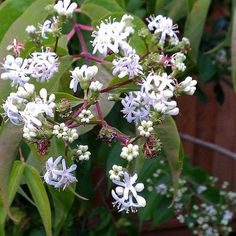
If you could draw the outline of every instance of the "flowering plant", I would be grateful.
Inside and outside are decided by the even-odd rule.
[[[162,182],[155,186],[157,194],[166,195],[168,204],[179,213],[185,183],[180,177],[183,161],[182,149],[179,136],[172,116],[179,115],[177,100],[180,95],[193,95],[196,89],[197,81],[188,75],[188,53],[192,47],[187,37],[181,37],[178,27],[171,18],[160,15],[148,17],[144,23],[138,17],[122,12],[95,18],[90,8],[93,1],[87,1],[79,8],[77,3],[66,0],[60,0],[50,6],[51,1],[39,0],[34,3],[35,10],[38,5],[43,3],[46,7],[43,14],[37,13],[37,17],[43,21],[32,23],[28,22],[25,28],[21,25],[21,31],[25,31],[23,36],[13,38],[6,48],[7,53],[2,62],[1,83],[12,90],[4,98],[2,113],[2,124],[1,145],[8,144],[0,151],[6,161],[3,166],[7,174],[5,180],[1,182],[3,209],[3,226],[7,215],[17,222],[10,206],[17,191],[27,200],[37,206],[47,235],[55,235],[59,235],[67,221],[67,217],[76,196],[79,200],[79,216],[87,214],[92,204],[90,191],[94,192],[103,185],[104,177],[100,179],[92,191],[85,183],[91,179],[90,173],[97,164],[98,160],[107,156],[107,166],[105,175],[108,179],[109,198],[112,203],[103,203],[109,210],[112,205],[118,212],[131,213],[139,212],[141,220],[146,220],[150,217],[144,210],[150,208],[149,197],[144,195],[153,188],[150,176],[159,177],[160,170],[164,169],[170,188]],[[231,209],[224,209],[221,222],[225,227],[218,229],[228,232],[229,228],[225,226],[232,217]],[[82,14],[86,14],[94,20],[94,27],[82,23],[75,18]],[[52,228],[50,198],[53,203],[53,215],[55,219]],[[159,171],[155,176],[150,171],[150,164]],[[188,215],[178,215],[178,219],[183,223]],[[110,212],[100,210],[99,214],[108,214],[110,223]],[[117,227],[124,226],[125,222],[120,221]],[[87,41],[87,32],[92,32]],[[86,230],[81,227],[81,232],[86,234]],[[98,142],[101,147],[95,146],[94,142]],[[112,155],[113,149],[120,150]],[[210,206],[200,205],[207,210]],[[119,122],[126,124],[119,128]],[[205,229],[200,227],[197,233]],[[27,195],[29,191],[33,199]],[[24,178],[25,184],[20,183]],[[15,155],[15,149],[19,154]],[[114,117],[118,123],[114,122]]]

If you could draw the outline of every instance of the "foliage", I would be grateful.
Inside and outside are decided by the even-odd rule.
[[[0,17],[6,21],[0,32],[0,61],[4,62],[7,52],[6,48],[14,38],[25,45],[20,55],[26,57],[36,51],[41,51],[41,46],[49,47],[56,51],[60,59],[58,70],[47,83],[34,82],[36,91],[45,87],[50,94],[55,94],[56,111],[55,120],[48,118],[48,130],[66,120],[65,124],[79,134],[79,141],[71,143],[67,140],[57,139],[55,133],[47,133],[39,140],[22,141],[22,126],[15,126],[2,120],[0,138],[0,235],[7,235],[92,235],[115,235],[123,231],[128,235],[137,235],[145,222],[150,221],[154,228],[176,216],[179,221],[185,223],[196,235],[207,235],[203,225],[207,223],[207,228],[217,228],[219,232],[227,234],[230,230],[229,224],[231,212],[235,211],[235,193],[227,192],[225,185],[221,190],[216,188],[213,179],[204,170],[193,167],[186,160],[174,119],[170,116],[157,113],[153,114],[154,131],[152,131],[155,140],[146,139],[136,134],[138,125],[127,123],[119,112],[122,108],[119,101],[124,98],[126,93],[139,90],[140,80],[126,78],[111,75],[111,62],[116,58],[113,54],[102,58],[92,55],[90,31],[98,25],[110,17],[120,20],[125,13],[129,12],[134,18],[132,23],[136,32],[130,37],[129,43],[143,60],[142,66],[150,69],[150,61],[154,72],[165,72],[166,67],[152,64],[156,55],[150,52],[166,51],[172,56],[179,50],[158,45],[159,38],[155,38],[151,33],[146,31],[143,19],[152,14],[162,14],[173,18],[180,26],[179,30],[190,40],[191,48],[186,71],[171,74],[182,82],[189,73],[199,74],[200,82],[197,91],[198,98],[204,98],[203,85],[210,82],[214,83],[218,101],[223,104],[224,96],[221,83],[225,82],[235,88],[236,81],[235,66],[232,67],[232,83],[219,75],[223,73],[230,75],[229,50],[231,45],[232,65],[235,65],[235,15],[230,19],[226,16],[216,22],[211,34],[205,30],[208,16],[212,14],[212,8],[217,4],[230,8],[230,3],[224,2],[197,0],[147,1],[137,0],[94,0],[76,1],[80,6],[79,11],[75,13],[73,18],[60,18],[58,31],[41,40],[26,34],[24,30],[29,24],[41,24],[55,14],[52,9],[53,0],[28,0],[21,4],[16,0],[7,0],[0,5]],[[114,164],[126,166],[124,170],[139,174],[139,181],[146,183],[143,195],[148,205],[138,211],[138,221],[130,215],[116,213],[111,206],[110,191],[112,187],[112,181],[106,181]],[[76,174],[78,180],[63,191],[59,191],[52,186],[46,185],[41,177],[45,169],[45,164],[50,157],[57,157],[61,155],[65,157],[67,166],[77,162],[79,167]],[[70,73],[74,68],[83,66],[84,62],[99,63],[96,79],[105,85],[100,96],[96,93],[87,93],[88,89],[81,82],[79,89],[73,93],[69,88],[71,80]],[[136,143],[140,148],[139,157],[132,163],[119,157],[123,147]],[[9,80],[0,80],[0,98],[5,101],[11,92],[16,92],[16,88],[11,88]],[[86,162],[76,156],[78,145],[89,144],[90,160]],[[98,119],[91,118],[86,126],[78,120],[78,115],[82,113],[82,108],[89,109]],[[213,207],[216,211],[212,218],[206,220],[206,215],[201,216],[207,207]],[[108,102],[108,91],[113,100]],[[235,13],[235,2],[233,1],[233,13]],[[203,222],[196,221],[202,216]],[[227,32],[226,38],[221,31]],[[5,73],[2,67],[0,72]],[[49,139],[48,143],[42,142]],[[228,210],[229,215],[225,216]]]

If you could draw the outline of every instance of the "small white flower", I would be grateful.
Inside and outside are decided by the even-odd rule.
[[[144,120],[140,122],[142,123],[141,124],[138,128],[138,130],[141,136],[148,137],[150,136],[152,131],[154,130],[153,127],[153,122],[149,120],[150,121],[146,121]]]
[[[182,215],[178,215],[176,219],[181,223],[184,223],[185,221],[185,217]]]
[[[39,127],[42,126],[42,123],[45,119],[44,114],[45,114],[50,117],[53,117],[54,115],[54,111],[55,105],[54,100],[55,102],[55,95],[53,94],[50,95],[48,99],[47,90],[43,88],[43,89],[40,90],[40,96],[36,97],[34,101],[30,102],[27,103],[25,109],[22,111],[20,113],[24,121],[26,127],[27,126],[30,124],[34,124]]]
[[[199,185],[197,188],[196,192],[199,194],[200,194],[207,190],[207,187],[204,185]]]
[[[23,123],[23,119],[20,113],[20,111],[24,110],[25,107],[28,101],[22,98],[18,97],[16,93],[10,93],[10,94],[7,98],[7,99],[3,105],[3,109],[4,109],[6,115],[9,119],[14,125],[18,125]]]
[[[111,51],[118,54],[119,50],[120,49],[127,48],[128,43],[126,42],[131,33],[133,33],[133,29],[130,23],[131,20],[132,22],[132,17],[127,15],[124,15],[119,23],[117,20],[109,18],[104,21],[101,22],[100,26],[97,26],[97,31],[92,32],[92,37],[94,37],[94,40],[92,41],[92,45],[94,48],[93,53],[99,52],[100,53],[104,56],[106,56],[110,50]]]
[[[93,92],[100,92],[103,86],[103,84],[98,81],[92,81],[89,87],[89,89]]]
[[[33,141],[38,135],[38,130],[34,125],[30,124],[28,126],[24,126],[23,131],[23,137],[29,141]]]
[[[44,179],[47,184],[51,185],[55,184],[53,183],[58,180],[58,176],[55,172],[57,169],[58,171],[58,165],[60,162],[62,158],[62,156],[59,156],[54,162],[53,157],[50,157],[46,162],[46,173],[44,175]]]
[[[143,69],[141,65],[139,63],[140,58],[139,57],[136,53],[135,51],[126,56],[117,58],[112,61],[113,67],[113,75],[118,75],[119,78],[123,78],[123,77],[127,76],[131,79],[135,77],[135,76],[142,75],[143,73]]]
[[[23,98],[23,99],[27,99],[31,98],[34,94],[35,90],[35,86],[32,84],[26,83],[22,86],[18,87],[17,94],[17,96]]]
[[[173,20],[170,18],[165,17],[161,15],[157,15],[159,16],[151,16],[148,18],[147,19],[148,23],[148,27],[150,31],[154,31],[154,34],[160,34],[160,39],[159,43],[163,45],[165,41],[167,36],[174,39],[178,40],[176,33],[178,33],[178,27],[177,25],[173,25]]]
[[[98,67],[96,66],[91,66],[83,65],[81,68],[77,67],[72,71],[71,72],[72,76],[71,74],[72,79],[69,86],[74,92],[74,94],[77,90],[77,88],[79,83],[85,81],[83,82],[89,81],[95,77],[98,72]]]
[[[46,172],[44,175],[44,179],[46,183],[55,187],[55,188],[59,188],[63,187],[63,190],[69,185],[74,182],[77,182],[77,179],[70,173],[76,170],[77,166],[75,164],[71,165],[67,170],[65,161],[60,155],[54,162],[52,157],[50,157],[46,163]],[[62,162],[60,166],[58,166],[61,160],[62,158]]]
[[[139,147],[138,145],[128,144],[128,146],[122,148],[122,151],[120,155],[121,157],[128,160],[129,161],[131,161],[139,155]]]
[[[211,205],[209,207],[208,205],[205,209],[205,210],[207,213],[207,215],[212,216],[216,215],[217,214],[217,210]]]
[[[158,194],[163,195],[165,195],[166,194],[168,189],[166,185],[164,184],[158,184],[160,185],[156,186],[156,190]]]
[[[6,71],[1,74],[1,79],[7,80],[6,79],[12,80],[12,81],[11,85],[14,86],[20,85],[24,85],[24,83],[28,82],[30,78],[29,75],[30,75],[30,71],[28,67],[29,66],[29,62],[28,59],[24,59],[20,57],[16,57],[15,59],[12,55],[7,55],[3,64],[3,69]]]
[[[184,62],[186,58],[186,57],[183,53],[179,52],[176,53],[171,56],[172,69],[174,69],[172,70],[176,69],[183,72],[184,70],[185,72],[186,66],[184,63]]]
[[[89,160],[91,154],[89,150],[88,152],[88,146],[86,145],[79,145],[76,154],[77,152],[78,157],[80,161],[87,160]]]
[[[149,98],[142,93],[138,91],[136,92],[129,92],[127,96],[121,100],[121,102],[123,106],[122,112],[129,123],[133,122],[131,121],[136,121],[136,122],[144,120],[147,120],[150,114]]]
[[[50,80],[53,76],[58,70],[58,64],[59,66],[57,54],[53,52],[50,52],[50,49],[48,48],[44,51],[40,52],[36,52],[32,53],[31,58],[30,60],[29,58],[30,63],[29,70],[30,68],[31,76],[40,82],[44,82]]]
[[[77,3],[73,2],[72,4],[70,0],[59,0],[54,6],[54,8],[58,15],[63,16],[71,17],[73,13],[77,7]]]
[[[179,83],[178,87],[185,93],[189,95],[193,95],[196,89],[197,81],[192,79],[192,77],[188,76],[185,80],[180,83]]]
[[[79,115],[80,116],[78,116],[82,124],[83,123],[89,123],[90,121],[94,116],[91,112],[90,110],[83,109]]]
[[[120,179],[124,174],[123,168],[122,166],[114,165],[113,165],[111,170],[109,171],[110,179],[112,180],[117,179],[115,180],[120,180]]]
[[[231,219],[232,221],[233,216],[233,212],[232,212],[228,210],[227,209],[224,213],[223,217],[221,221],[221,224],[226,225],[228,224]]]
[[[53,130],[52,134],[53,132],[54,136],[55,134],[57,138],[64,138],[62,137],[67,136],[68,129],[70,129],[64,124],[66,123],[61,123],[58,125],[54,125]]]
[[[47,20],[41,25],[40,23],[39,27],[41,35],[42,38],[44,39],[48,39],[47,34],[47,33],[51,33],[55,31],[57,27],[58,23],[58,19],[55,17],[51,18],[53,19]]]
[[[28,25],[25,30],[28,34],[34,34],[36,31],[36,27],[33,25]]]
[[[132,212],[136,212],[138,208],[147,206],[146,205],[146,201],[143,197],[139,196],[137,192],[141,192],[144,188],[144,187],[143,183],[139,183],[134,186],[133,185],[135,184],[138,177],[136,173],[132,176],[131,176],[126,172],[124,172],[124,176],[123,181],[121,181],[114,179],[113,182],[114,184],[119,185],[111,192],[115,202],[113,202],[113,204],[114,208],[116,206],[119,211],[119,212],[124,211],[129,214],[130,209]]]
[[[71,143],[75,140],[78,139],[79,136],[76,130],[77,129],[71,129],[66,126],[65,123],[61,123],[58,125],[54,125],[53,130],[52,134],[53,133],[57,138],[61,138],[65,141],[69,141],[67,142]]]

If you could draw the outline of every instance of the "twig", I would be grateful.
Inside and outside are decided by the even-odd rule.
[[[180,133],[180,137],[184,140],[200,145],[207,148],[215,151],[234,160],[236,160],[236,153],[226,149],[218,145],[202,140],[189,135],[188,134]]]

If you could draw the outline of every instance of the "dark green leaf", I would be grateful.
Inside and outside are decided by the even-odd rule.
[[[4,207],[6,212],[9,213],[9,203],[10,205],[9,196],[9,189],[8,188],[10,172],[13,162],[18,152],[18,148],[20,144],[22,133],[21,127],[12,125],[11,123],[6,123],[1,126],[0,135],[0,186],[2,197]],[[15,194],[11,194],[12,197]]]
[[[33,167],[27,164],[25,164],[24,176],[27,186],[28,186],[31,193],[33,199],[36,205],[40,215],[43,222],[44,227],[47,234],[47,236],[51,236],[52,235],[51,228],[51,210],[47,193],[44,186],[41,178],[38,171]]]
[[[191,58],[195,61],[197,60],[199,46],[200,44],[203,31],[208,11],[211,1],[212,0],[197,0],[194,4],[189,15],[188,16],[186,21],[185,26],[184,36],[190,39],[191,46],[192,49],[190,53]]]
[[[74,107],[82,103],[83,103],[83,99],[79,98],[67,93],[60,92],[56,92],[55,94],[56,98],[56,100],[55,100],[57,103],[61,101],[61,99],[66,98],[69,102],[72,108],[73,107]]]
[[[181,143],[178,131],[174,121],[172,117],[168,116],[166,116],[163,123],[157,126],[155,129],[157,135],[160,139],[163,146],[163,150],[166,157],[168,161],[172,175],[172,178],[174,190],[174,196],[175,196],[178,186],[178,182],[182,169],[183,160],[182,149]]]

